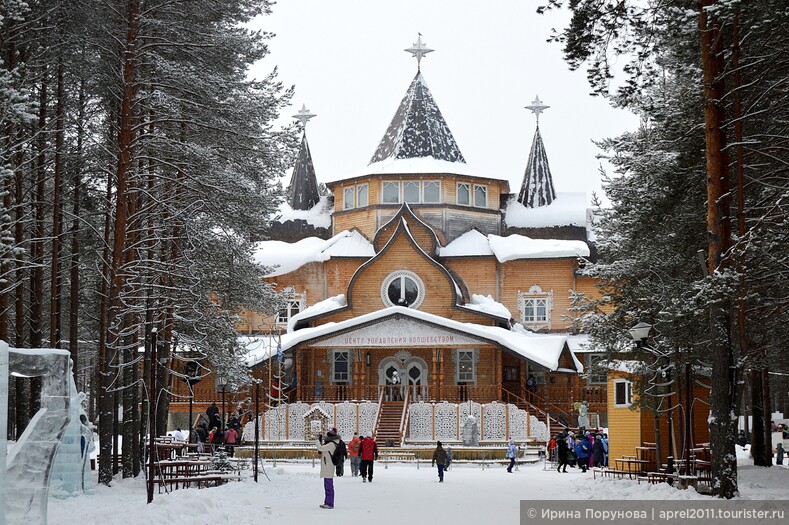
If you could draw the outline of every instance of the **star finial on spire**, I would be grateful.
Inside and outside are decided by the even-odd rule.
[[[435,50],[427,48],[421,40],[421,33],[418,33],[418,38],[417,42],[413,44],[411,48],[403,50],[410,53],[417,59],[418,67],[418,71],[420,70],[421,60],[423,56]]]
[[[530,110],[535,114],[537,121],[537,125],[539,125],[539,117],[542,112],[546,109],[550,108],[550,106],[546,105],[540,100],[538,95],[536,95],[530,106],[525,106],[525,108]]]
[[[302,108],[298,111],[296,115],[293,115],[293,118],[299,120],[304,128],[308,122],[312,118],[317,115],[312,113],[306,108],[306,104],[303,104]]]

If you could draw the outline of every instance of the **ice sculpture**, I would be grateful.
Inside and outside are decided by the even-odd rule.
[[[92,438],[92,431],[82,404],[86,396],[83,392],[77,393],[75,384],[71,376],[70,381],[71,406],[69,410],[70,414],[70,419],[57,453],[53,467],[50,484],[50,494],[55,497],[69,497],[76,496],[84,492],[92,494],[92,485],[89,466],[89,455],[93,447]]]
[[[5,459],[5,469],[0,468],[0,492],[5,498],[0,513],[0,525],[5,525],[4,520],[9,523],[23,523],[31,525],[46,525],[49,482],[53,461],[65,429],[69,422],[71,399],[69,391],[71,372],[71,363],[68,351],[55,349],[18,349],[8,348],[7,344],[0,342],[0,429],[7,428],[8,373],[19,377],[42,377],[41,409],[36,413],[17,442],[7,449],[7,458],[1,458],[6,450],[5,431],[0,432],[0,459]]]

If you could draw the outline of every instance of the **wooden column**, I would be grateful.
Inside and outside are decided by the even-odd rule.
[[[294,363],[297,382],[296,391],[296,401],[302,401],[302,385],[303,381],[302,372],[301,361],[304,354],[298,349],[296,349],[294,357],[295,363]]]
[[[435,395],[430,397],[436,400],[440,400],[440,389],[438,379],[438,362],[439,350],[435,348],[432,352],[433,356],[432,368],[431,373],[431,380],[432,388],[434,389]]]
[[[528,399],[526,395],[526,381],[527,369],[528,365],[525,361],[521,360],[519,362],[519,384],[520,382],[519,396],[524,399]]]
[[[503,400],[503,390],[502,392],[503,384],[503,375],[502,371],[503,365],[503,350],[499,348],[495,350],[496,356],[495,360],[497,364],[495,373],[498,386],[498,400]]]

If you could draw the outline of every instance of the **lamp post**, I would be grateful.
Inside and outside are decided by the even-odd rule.
[[[219,392],[221,392],[222,408],[222,420],[221,424],[222,428],[218,430],[222,432],[224,431],[225,419],[225,396],[227,384],[227,377],[222,373],[218,373],[216,380],[216,387]]]
[[[651,353],[656,354],[656,350],[648,346],[647,342],[653,326],[644,322],[640,322],[628,330],[629,334],[636,343],[637,347],[642,348]],[[656,406],[654,414],[655,438],[655,447],[656,467],[659,471],[662,461],[662,454],[661,437],[659,416]]]
[[[199,374],[199,362],[190,359],[185,366],[185,376],[184,380],[187,384],[189,388],[189,431],[188,439],[189,443],[192,443],[193,428],[193,407],[194,391],[192,387],[199,382],[202,378]]]

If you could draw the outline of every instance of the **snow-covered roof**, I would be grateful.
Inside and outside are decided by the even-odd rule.
[[[472,323],[463,323],[418,310],[397,306],[393,306],[339,322],[326,323],[315,327],[307,328],[285,334],[281,338],[283,352],[308,340],[329,336],[335,332],[346,331],[360,325],[366,325],[397,314],[417,320],[432,323],[446,329],[455,331],[496,343],[518,355],[550,370],[557,370],[559,363],[559,359],[566,345],[567,337],[562,335],[545,335],[529,332],[519,325],[520,329],[510,330],[493,326],[485,326]],[[246,356],[247,366],[253,366],[268,358],[271,350],[261,349],[260,352],[250,351]],[[582,364],[572,355],[578,371],[583,369]]]
[[[504,219],[508,227],[536,228],[559,226],[574,226],[587,227],[587,211],[586,194],[582,192],[563,192],[557,194],[555,199],[550,204],[533,208],[526,207],[514,197],[509,200],[504,210]]]
[[[390,159],[411,159],[428,157],[453,163],[466,163],[451,132],[442,115],[420,72],[417,72],[398,108],[388,128],[369,163],[374,164]]]
[[[472,294],[471,299],[471,303],[467,303],[463,305],[465,308],[493,315],[507,319],[511,319],[512,316],[508,308],[493,299],[491,295],[486,296],[482,295]]]
[[[590,342],[588,334],[575,334],[573,335],[568,335],[568,344],[571,350],[575,353],[596,353],[603,352],[604,349],[595,346]]]
[[[379,162],[372,163],[355,174],[354,177],[366,175],[391,174],[445,174],[475,176],[479,176],[465,163],[442,160],[437,159],[431,156],[426,157],[397,159],[397,158],[385,159]]]
[[[266,275],[268,277],[283,275],[296,270],[302,266],[311,262],[321,262],[326,261],[333,257],[371,257],[375,254],[373,246],[356,230],[346,230],[327,240],[314,237],[309,237],[293,243],[288,243],[280,241],[262,241],[257,244],[253,257],[254,262],[274,269]]]
[[[612,360],[607,363],[609,370],[628,373],[636,373],[643,367],[643,363],[641,361],[633,360]]]
[[[587,257],[591,254],[588,245],[582,241],[546,239],[534,239],[524,236],[516,234],[504,237],[493,235],[488,236],[490,247],[499,262],[505,262],[518,259],[556,258],[577,257]]]
[[[499,262],[504,262],[519,259],[580,257],[588,257],[590,253],[588,245],[582,241],[543,239],[534,239],[524,236],[515,234],[505,237],[490,235],[486,236],[475,230],[470,230],[439,250],[439,254],[443,257],[470,256],[484,256],[495,255]]]
[[[292,332],[297,323],[302,319],[310,318],[322,314],[345,307],[347,303],[346,297],[343,293],[336,296],[330,297],[311,306],[292,316],[288,323],[287,331]]]
[[[487,236],[476,230],[472,229],[454,240],[444,247],[440,248],[439,253],[441,257],[464,256],[489,256],[493,255]]]
[[[316,227],[329,228],[331,225],[332,208],[328,200],[328,196],[322,196],[318,202],[312,208],[305,210],[297,209],[293,209],[288,202],[284,202],[280,205],[276,219],[277,222],[284,223],[291,220],[303,220]]]

